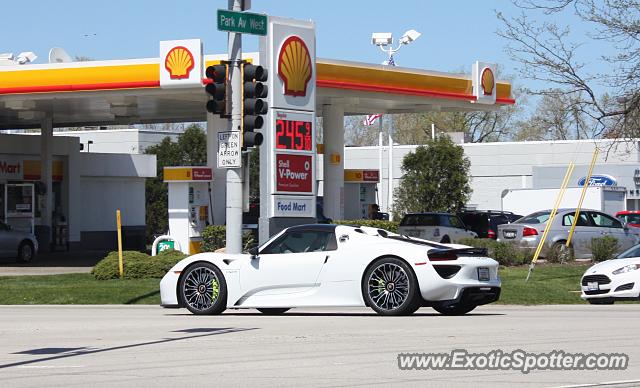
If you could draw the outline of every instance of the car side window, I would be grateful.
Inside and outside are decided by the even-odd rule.
[[[562,225],[565,226],[572,226],[575,215],[574,213],[568,213],[570,214],[566,214],[563,218]],[[590,226],[590,224],[587,217],[584,213],[580,213],[578,219],[576,226]]]
[[[301,253],[308,252],[318,252],[336,249],[337,244],[332,244],[335,240],[334,233],[330,232],[314,231],[293,231],[287,233],[272,244],[264,249],[261,254]]]
[[[453,227],[463,229],[465,229],[465,227],[458,217],[454,216],[449,216],[448,218],[449,224]]]
[[[617,220],[605,214],[601,213],[591,212],[590,214],[591,218],[596,226],[605,227],[622,228],[622,224]]]

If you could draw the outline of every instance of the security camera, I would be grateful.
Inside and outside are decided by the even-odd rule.
[[[413,29],[406,31],[400,39],[400,43],[405,45],[414,41],[420,37],[421,33]]]
[[[373,33],[371,42],[373,45],[380,46],[385,46],[391,44],[392,44],[392,33]]]

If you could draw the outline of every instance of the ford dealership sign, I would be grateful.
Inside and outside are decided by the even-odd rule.
[[[588,186],[617,186],[617,180],[613,177],[609,175],[601,174],[597,174],[590,177]],[[586,177],[583,177],[578,180],[578,186],[584,186],[585,184]]]

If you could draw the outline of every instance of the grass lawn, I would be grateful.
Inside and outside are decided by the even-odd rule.
[[[159,289],[159,279],[105,280],[98,281],[90,274],[65,274],[61,275],[19,276],[0,277],[0,304],[150,304],[160,304]]]
[[[159,304],[159,279],[113,280],[95,280],[91,274],[66,274],[61,275],[23,276],[0,277],[0,304]],[[539,264],[535,269],[529,282],[524,282],[528,271],[528,266],[512,267],[500,267],[500,274],[503,284],[501,296],[499,303],[506,304],[560,304],[585,303],[579,297],[579,293],[573,292],[580,289],[580,278],[589,265],[555,265]]]
[[[537,264],[528,282],[524,282],[528,272],[528,266],[510,267],[500,267],[499,274],[502,280],[502,289],[499,303],[504,304],[562,304],[587,303],[579,298],[580,293],[571,291],[579,291],[581,277],[591,264],[584,265],[570,264],[565,265],[551,264]]]

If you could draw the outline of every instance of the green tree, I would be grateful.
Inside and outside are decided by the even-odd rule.
[[[147,241],[151,242],[154,234],[165,233],[168,229],[168,195],[167,184],[163,182],[163,168],[167,166],[199,166],[206,165],[206,136],[199,124],[192,124],[179,136],[177,142],[173,142],[170,137],[164,138],[161,143],[149,147],[145,150],[145,154],[154,154],[157,158],[157,177],[146,181],[146,199],[147,203],[146,214],[146,233]]]
[[[448,136],[440,136],[433,140],[428,140],[425,145],[406,155],[402,163],[403,176],[399,185],[394,194],[394,213],[398,218],[409,212],[419,212],[430,211],[453,212],[462,208],[468,200],[472,190],[469,183],[469,174],[470,162],[464,155],[463,148],[453,143]]]

